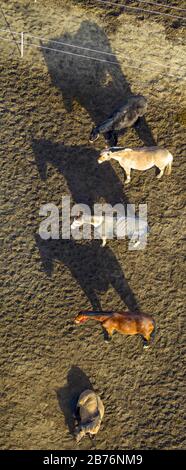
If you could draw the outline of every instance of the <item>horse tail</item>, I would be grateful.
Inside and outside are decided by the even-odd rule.
[[[168,163],[165,169],[165,173],[168,175],[172,174],[171,173],[172,167],[173,157],[171,153],[170,152],[168,156],[169,160]]]
[[[151,334],[151,338],[154,342],[154,340],[156,333],[157,328],[156,327],[156,323],[154,319],[152,319],[152,321],[154,328]]]

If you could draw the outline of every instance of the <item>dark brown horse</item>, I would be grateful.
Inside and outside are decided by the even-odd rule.
[[[89,142],[93,143],[94,141],[98,139],[100,134],[103,134],[108,144],[113,146],[117,145],[118,138],[118,134],[121,130],[132,126],[136,123],[138,119],[144,115],[147,109],[147,102],[146,98],[141,95],[137,95],[130,98],[126,103],[116,110],[104,122],[97,126],[93,128],[90,134]]]

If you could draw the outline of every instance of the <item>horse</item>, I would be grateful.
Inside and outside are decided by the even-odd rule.
[[[75,418],[75,431],[74,433],[78,443],[87,433],[90,437],[98,433],[104,414],[104,406],[102,401],[98,395],[92,390],[87,389],[80,394],[76,407]]]
[[[97,126],[92,128],[89,138],[89,142],[92,143],[98,139],[101,133],[105,136],[106,141],[112,145],[117,145],[118,136],[118,132],[124,129],[132,126],[136,123],[138,119],[144,115],[147,109],[147,101],[145,97],[141,95],[137,95],[130,98],[127,103],[123,105],[113,112],[113,114],[107,118],[104,122]]]
[[[79,228],[85,224],[91,225],[95,228],[95,232],[97,233],[98,237],[102,239],[102,247],[106,246],[107,239],[112,239],[115,237],[122,239],[126,236],[132,240],[132,249],[136,249],[143,241],[145,242],[147,234],[149,233],[149,228],[146,220],[141,217],[129,215],[126,217],[122,215],[116,217],[113,213],[113,217],[108,215],[93,216],[86,214],[82,212],[74,219],[71,225],[72,230]]]
[[[133,149],[129,148],[119,147],[111,147],[106,149],[102,151],[98,159],[98,163],[100,164],[106,161],[110,161],[112,159],[117,160],[126,173],[127,178],[125,182],[126,184],[130,182],[131,179],[130,174],[132,169],[143,171],[151,168],[156,165],[160,171],[157,176],[158,179],[162,177],[165,170],[168,175],[170,175],[172,166],[173,158],[172,154],[165,148],[155,147],[146,147]]]
[[[116,331],[122,334],[133,335],[139,334],[142,335],[144,343],[144,347],[148,347],[153,332],[155,332],[155,321],[150,315],[136,312],[122,312],[118,313],[112,312],[96,312],[82,311],[76,316],[74,320],[75,324],[82,324],[91,319],[98,321],[101,323],[105,333],[106,333],[106,341],[110,340],[114,331]]]

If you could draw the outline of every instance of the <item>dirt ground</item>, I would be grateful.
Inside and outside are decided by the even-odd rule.
[[[183,267],[184,217],[184,128],[186,112],[184,97],[185,55],[183,22],[175,19],[127,12],[116,7],[105,8],[96,2],[74,1],[10,1],[1,1],[0,29],[7,29],[9,24],[14,35],[1,31],[1,37],[15,42],[1,41],[0,51],[1,85],[1,203],[3,218],[1,261],[2,280],[1,329],[1,449],[8,449],[153,449],[180,449],[185,447],[183,427],[184,397],[184,371],[183,350],[184,304],[183,300],[184,274]],[[42,204],[53,202],[61,209],[61,197],[69,194],[74,202],[88,203],[92,207],[95,202],[119,203],[148,203],[148,222],[151,229],[146,250],[140,251],[128,251],[128,241],[111,240],[105,248],[100,248],[100,240],[90,241],[60,240],[44,241],[39,238],[38,231],[41,220],[39,209]],[[94,122],[98,123],[133,93],[142,93],[148,98],[148,111],[139,128],[129,130],[119,140],[120,145],[140,146],[157,143],[170,149],[174,157],[172,176],[156,180],[154,168],[143,173],[133,171],[131,184],[125,188],[123,172],[116,162],[98,166],[96,161],[100,150],[105,144],[102,137],[92,147],[88,141],[89,132]],[[111,343],[105,343],[100,325],[92,322],[78,327],[73,324],[74,315],[83,309],[123,310],[132,309],[137,305],[138,310],[151,314],[156,321],[157,329],[155,340],[149,349],[144,351],[140,337],[115,334]],[[99,393],[105,405],[105,416],[94,445],[86,438],[77,446],[72,434],[71,402],[87,385]],[[95,49],[96,53],[60,45],[61,50],[89,55],[92,60],[48,50],[40,47],[60,48],[51,40],[64,42]],[[19,45],[15,45],[16,31],[23,31],[36,37],[25,36],[24,58],[20,57]],[[166,13],[179,14],[175,10],[166,8]],[[183,6],[184,2],[173,1],[174,6]],[[106,62],[93,60],[102,57]]]

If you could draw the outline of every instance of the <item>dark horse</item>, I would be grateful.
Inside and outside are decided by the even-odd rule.
[[[117,120],[122,118],[121,128],[131,125],[141,116],[139,120],[139,126],[136,126],[136,130],[139,137],[145,146],[157,145],[144,115],[146,108],[146,99],[137,95],[140,91],[133,92],[129,83],[121,68],[120,64],[112,49],[110,42],[104,30],[94,22],[85,20],[81,24],[75,33],[70,33],[66,32],[62,37],[54,37],[48,42],[40,44],[48,49],[42,49],[43,55],[49,71],[53,84],[61,90],[63,100],[63,104],[67,112],[72,114],[72,126],[75,118],[79,119],[79,110],[77,115],[77,104],[87,112],[97,131],[100,123],[104,123],[113,110],[118,110],[111,117]],[[53,40],[63,44],[64,54],[48,50],[54,48]],[[107,127],[102,130],[103,134],[113,130],[112,125],[114,124],[109,122]],[[88,48],[90,49],[84,51],[81,58],[80,52],[82,47]],[[109,141],[109,147],[116,145],[113,138],[113,142]],[[55,49],[61,50],[59,45],[55,44]],[[100,52],[95,55],[94,49]],[[122,65],[127,68],[127,62]],[[75,56],[68,53],[72,51]],[[105,53],[108,55],[105,60]],[[63,125],[65,128],[65,119]]]
[[[98,139],[100,134],[103,134],[105,138],[109,145],[116,146],[118,139],[118,132],[126,128],[133,126],[138,120],[138,119],[144,115],[147,109],[147,102],[146,98],[141,95],[137,95],[129,98],[127,102],[114,111],[106,120],[99,125],[95,127],[93,127],[89,138],[89,142],[93,143],[94,141]]]

